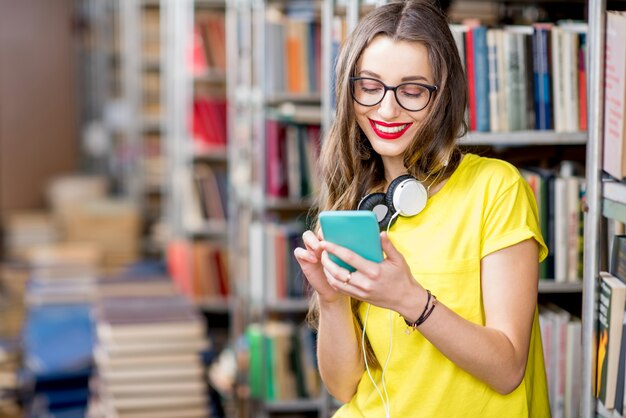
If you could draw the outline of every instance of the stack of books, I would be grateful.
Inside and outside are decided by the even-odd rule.
[[[89,398],[89,378],[92,372],[93,358],[93,328],[91,318],[91,303],[94,298],[101,257],[101,251],[93,245],[83,244],[58,243],[34,246],[25,254],[28,271],[28,278],[25,289],[26,317],[22,332],[25,385],[29,388],[26,401],[28,413],[32,416],[84,416]]]
[[[29,248],[36,245],[51,244],[58,241],[60,236],[57,226],[51,213],[44,211],[17,211],[7,216],[3,221],[4,234],[3,235],[6,254],[11,258],[16,259],[20,259]]]
[[[209,416],[207,388],[203,355],[208,349],[204,320],[197,314],[193,306],[183,296],[176,294],[169,279],[144,278],[140,279],[129,277],[111,281],[103,281],[100,285],[100,297],[94,307],[94,317],[97,339],[94,351],[96,370],[91,382],[92,396],[89,408],[89,417],[110,417],[141,418],[178,417],[185,418]]]
[[[32,247],[27,254],[27,259],[29,270],[29,277],[26,288],[25,300],[27,305],[31,306],[52,304],[56,305],[80,303],[89,303],[95,298],[96,280],[99,274],[102,255],[101,251],[95,244],[79,243],[58,243]]]
[[[55,178],[51,181],[47,189],[48,202],[60,233],[60,241],[71,243],[87,243],[97,246],[102,253],[101,266],[108,274],[117,273],[138,260],[140,256],[141,219],[139,207],[127,199],[114,198],[108,195],[108,182],[106,178],[98,176],[78,175],[69,175]]]
[[[28,416],[46,417],[51,416],[75,417],[84,416],[89,396],[88,382],[92,371],[93,330],[90,315],[90,304],[45,304],[29,307],[23,332],[24,365],[25,387],[30,388],[26,401]]]
[[[21,416],[21,410],[18,404],[18,390],[19,386],[18,379],[18,371],[20,360],[20,355],[21,349],[16,339],[4,338],[0,337],[0,416],[9,418]]]

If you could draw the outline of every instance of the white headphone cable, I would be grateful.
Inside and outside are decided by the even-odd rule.
[[[393,336],[393,319],[391,309],[388,313],[390,331],[389,346],[388,354],[384,365],[382,371],[381,377],[383,389],[383,393],[385,394],[387,405],[387,418],[390,418],[390,401],[388,392],[386,387],[385,378],[385,372],[391,357],[392,350]]]
[[[392,335],[392,327],[390,329],[390,345],[388,354],[381,376],[383,389],[385,396],[383,394],[376,383],[370,371],[365,348],[365,343],[366,327],[371,305],[368,302],[365,315],[361,339],[361,345],[363,357],[366,368],[367,374],[382,402],[386,418],[391,418],[390,411],[389,398],[384,379],[385,370],[390,359],[392,346],[391,347]],[[392,321],[391,310],[389,316],[392,325]]]
[[[387,234],[389,234],[389,232],[390,228],[393,223],[394,219],[398,217],[400,215],[400,211],[396,211],[392,216],[389,221],[387,225]]]

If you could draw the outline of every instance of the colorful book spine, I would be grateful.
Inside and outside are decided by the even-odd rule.
[[[536,113],[535,124],[535,129],[540,130],[549,130],[553,128],[552,109],[551,81],[550,66],[550,58],[549,49],[552,24],[535,24],[533,36],[533,55],[534,91],[535,109]]]

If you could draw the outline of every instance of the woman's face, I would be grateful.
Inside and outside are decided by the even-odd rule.
[[[426,107],[420,111],[410,111],[399,105],[393,91],[387,91],[381,102],[373,106],[365,106],[353,100],[355,113],[358,124],[366,135],[373,148],[382,158],[386,168],[393,173],[405,171],[402,155],[414,137],[419,126],[426,117],[433,101],[432,97]],[[430,85],[435,85],[426,47],[422,43],[403,41],[394,41],[383,35],[379,35],[366,47],[357,63],[357,77],[365,77],[379,80],[387,86],[396,86],[402,83],[411,82]],[[419,108],[419,97],[428,99],[428,90],[414,90],[410,84],[406,90],[396,92],[405,107],[414,108],[405,104],[417,103]],[[375,89],[382,87],[369,79],[354,85],[355,95],[359,94],[367,100],[369,95],[376,96]]]

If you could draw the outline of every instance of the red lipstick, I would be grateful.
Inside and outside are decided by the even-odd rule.
[[[381,138],[387,140],[393,140],[397,139],[403,135],[413,123],[386,123],[379,121],[374,121],[369,119],[370,124],[375,133]],[[391,127],[404,126],[402,130],[393,133],[383,132],[378,129],[376,125],[387,127]]]

